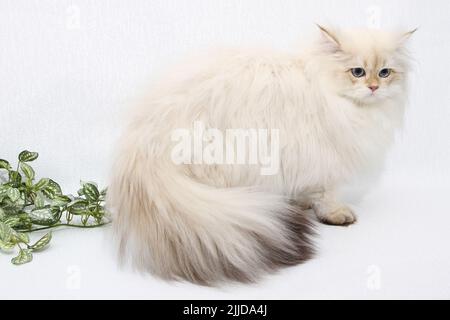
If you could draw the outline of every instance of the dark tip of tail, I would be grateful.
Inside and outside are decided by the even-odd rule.
[[[293,266],[304,262],[312,258],[315,254],[315,250],[311,237],[316,234],[312,220],[308,217],[306,213],[297,206],[291,206],[288,212],[283,212],[282,217],[289,233],[288,236],[292,244],[291,248],[283,248],[275,247],[272,242],[259,236],[257,241],[261,241],[261,245],[266,249],[265,258],[268,268],[274,271],[282,267]]]

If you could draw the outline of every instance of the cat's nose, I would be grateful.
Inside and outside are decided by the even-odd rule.
[[[378,88],[379,90],[379,86],[377,85],[371,85],[370,84],[369,89],[371,89],[372,92],[375,92]]]

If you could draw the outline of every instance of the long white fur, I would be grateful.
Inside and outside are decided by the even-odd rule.
[[[368,168],[380,165],[396,130],[401,125],[405,104],[408,67],[404,39],[400,33],[364,30],[334,32],[335,40],[325,31],[319,40],[302,52],[294,55],[260,50],[230,50],[204,57],[179,69],[156,87],[135,113],[121,141],[109,188],[109,204],[115,215],[114,224],[122,258],[129,259],[137,268],[170,279],[183,279],[208,284],[229,279],[228,269],[244,272],[246,280],[255,280],[262,272],[271,270],[264,245],[250,235],[265,235],[273,246],[288,254],[296,249],[282,213],[292,211],[287,200],[307,199],[317,191],[331,192]],[[170,158],[172,130],[179,128],[190,128],[196,120],[203,121],[208,127],[221,129],[236,128],[274,128],[280,130],[281,152],[281,169],[278,175],[261,177],[258,167],[241,165],[174,165]],[[375,97],[371,95],[365,83],[352,83],[347,70],[375,57],[384,59],[386,64],[397,71],[396,80],[379,89]]]

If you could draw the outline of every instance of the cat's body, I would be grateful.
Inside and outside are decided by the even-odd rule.
[[[405,101],[407,63],[403,46],[405,35],[376,32],[335,34],[323,29],[323,40],[301,55],[286,55],[268,52],[227,52],[201,62],[194,72],[173,77],[161,85],[139,109],[123,137],[109,192],[110,204],[116,214],[115,227],[122,257],[131,257],[133,264],[139,268],[169,279],[185,279],[199,283],[210,284],[228,279],[243,281],[255,280],[263,271],[271,271],[282,265],[291,265],[304,261],[312,254],[309,236],[312,232],[309,219],[299,208],[313,208],[320,220],[336,225],[354,223],[355,214],[335,198],[335,190],[368,169],[379,166],[396,130],[401,123]],[[280,171],[274,175],[261,175],[258,165],[226,164],[174,164],[171,158],[171,133],[178,128],[191,128],[194,121],[202,121],[207,127],[222,130],[233,128],[279,129],[280,153]],[[364,77],[359,77],[357,67],[364,67]],[[390,74],[386,77],[379,71],[389,67]]]

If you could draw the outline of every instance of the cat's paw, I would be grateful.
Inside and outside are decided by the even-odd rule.
[[[357,221],[356,220],[356,216],[350,208],[346,207],[342,207],[332,212],[326,214],[320,217],[321,221],[326,224],[335,225],[344,225],[344,226],[352,224]]]

